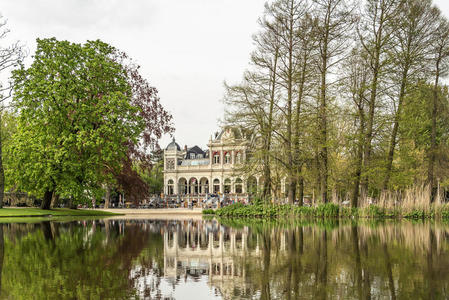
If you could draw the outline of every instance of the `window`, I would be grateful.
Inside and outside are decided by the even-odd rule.
[[[203,154],[197,154],[197,158],[203,158]]]
[[[173,195],[174,193],[174,182],[171,178],[168,182],[167,187],[167,194],[169,195]]]
[[[213,189],[214,193],[216,193],[220,192],[220,183],[219,179],[214,179],[213,184]]]
[[[244,191],[242,191],[243,184],[242,180],[239,178],[237,178],[235,182],[235,193],[240,194]]]
[[[198,194],[198,182],[196,178],[191,178],[189,181],[189,194]]]
[[[195,154],[194,153],[190,153],[190,159],[195,159]]]
[[[231,162],[231,155],[228,151],[225,155],[225,164],[230,164]]]
[[[171,158],[167,158],[169,159],[166,159],[166,168],[167,170],[171,170],[175,169],[175,159]]]
[[[217,152],[215,155],[214,153],[213,159],[214,157],[213,163],[215,164],[219,164],[220,162],[220,156]]]
[[[187,192],[188,185],[187,184],[187,180],[185,178],[181,178],[180,180],[179,178],[179,194],[187,194],[188,190]]]
[[[240,164],[241,162],[241,158],[242,156],[240,152],[237,152],[236,157],[236,163]]]
[[[226,194],[231,192],[231,181],[228,177],[226,180],[225,178],[224,185],[224,193],[226,193]]]

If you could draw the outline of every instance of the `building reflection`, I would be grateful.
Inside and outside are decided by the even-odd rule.
[[[235,229],[219,225],[215,222],[191,221],[180,225],[174,230],[164,230],[163,234],[164,248],[164,277],[168,280],[173,280],[190,277],[195,280],[202,276],[207,276],[207,282],[211,289],[217,289],[224,299],[236,299],[236,291],[240,291],[241,296],[249,293],[252,278],[247,278],[245,265],[247,261],[253,259],[261,259],[262,251],[258,235],[252,235],[248,227],[241,229]],[[272,251],[278,255],[286,251],[286,236],[281,236],[281,241],[279,245],[279,251]]]

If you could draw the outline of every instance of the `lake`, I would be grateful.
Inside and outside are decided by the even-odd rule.
[[[89,219],[84,220],[61,219],[30,223],[0,223],[0,258],[1,280],[0,298],[7,299],[260,299],[449,299],[449,225],[436,222],[388,221],[377,222],[362,220],[357,222],[348,220],[285,221],[239,220],[218,222],[214,220]]]

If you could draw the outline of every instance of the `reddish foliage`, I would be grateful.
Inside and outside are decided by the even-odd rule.
[[[174,128],[172,124],[172,115],[165,110],[160,102],[157,89],[149,84],[148,80],[142,77],[139,72],[140,66],[132,62],[126,53],[118,51],[114,59],[124,66],[132,91],[132,105],[139,108],[136,117],[142,118],[145,123],[145,128],[140,137],[138,143],[128,143],[128,153],[123,162],[123,167],[120,174],[115,175],[119,185],[128,196],[136,202],[144,195],[148,194],[148,187],[145,182],[141,179],[137,172],[132,169],[132,163],[136,162],[139,166],[145,170],[150,170],[152,165],[150,151],[160,150],[158,140],[165,134],[170,134],[174,132]]]

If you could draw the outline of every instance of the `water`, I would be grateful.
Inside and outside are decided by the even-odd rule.
[[[105,220],[59,221],[32,223],[11,223],[0,225],[1,298],[10,299],[276,299],[449,299],[449,226],[441,223],[419,222],[415,223],[406,221],[373,223],[367,222],[289,222],[235,221],[221,224],[216,221],[189,220],[185,221],[167,220]]]

